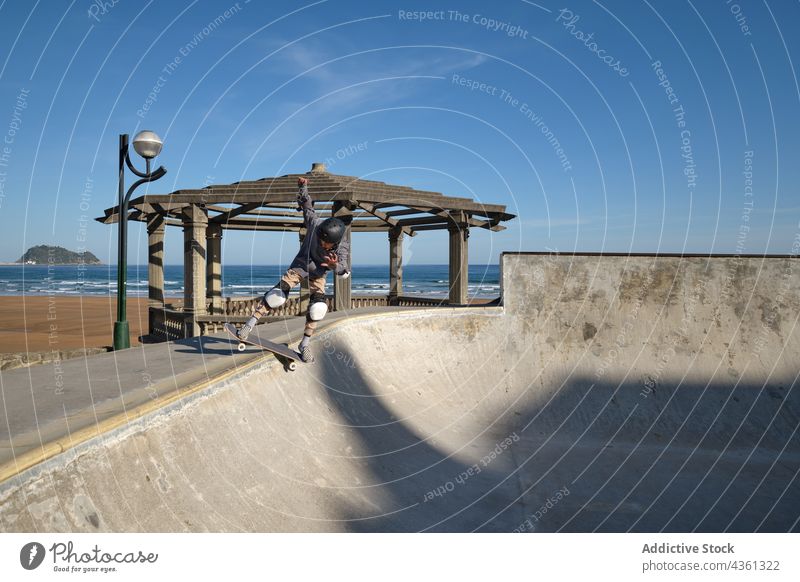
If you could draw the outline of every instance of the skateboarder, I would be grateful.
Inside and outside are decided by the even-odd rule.
[[[271,309],[275,309],[284,304],[291,289],[300,283],[303,278],[309,279],[310,298],[303,338],[297,348],[304,362],[314,361],[308,344],[318,322],[324,318],[328,309],[325,300],[325,288],[327,272],[332,270],[338,275],[349,276],[349,243],[343,239],[346,227],[343,221],[337,218],[320,219],[314,210],[313,201],[308,192],[308,179],[301,176],[298,180],[298,208],[303,211],[305,229],[307,233],[298,253],[277,285],[265,293],[260,303],[249,319],[239,330],[238,335],[241,340],[246,339],[257,323]]]

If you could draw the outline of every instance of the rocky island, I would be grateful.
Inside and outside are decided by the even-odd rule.
[[[80,252],[74,252],[59,246],[38,245],[29,248],[14,264],[32,264],[57,265],[80,264],[88,264],[92,265],[101,264],[101,262],[95,255],[88,251]]]

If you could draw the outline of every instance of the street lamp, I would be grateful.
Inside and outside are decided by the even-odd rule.
[[[161,151],[163,144],[158,135],[151,131],[144,130],[138,133],[133,140],[134,150],[146,160],[146,172],[141,172],[134,167],[129,156],[129,134],[120,134],[119,139],[119,171],[118,194],[119,201],[118,212],[119,221],[118,236],[118,267],[117,320],[114,325],[113,336],[113,346],[114,350],[130,348],[129,333],[129,327],[126,314],[127,248],[127,229],[128,207],[131,196],[135,189],[142,184],[157,180],[166,174],[166,169],[161,166],[152,172],[150,167],[151,159],[155,158]],[[125,164],[139,179],[125,193],[124,180],[124,170]]]

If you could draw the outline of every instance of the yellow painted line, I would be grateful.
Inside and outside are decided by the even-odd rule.
[[[75,432],[48,442],[42,446],[25,452],[12,460],[0,465],[0,484],[39,464],[90,440],[121,427],[182,399],[197,393],[211,385],[223,382],[232,377],[245,372],[255,367],[271,356],[267,351],[247,363],[221,372],[204,380],[176,390],[166,395],[139,405],[110,417],[93,425],[80,429]],[[384,313],[376,313],[351,316],[335,321],[320,329],[319,333],[331,331],[342,325],[358,321],[408,314],[421,314],[429,312],[440,314],[454,312],[459,308],[422,308]]]
[[[230,370],[226,370],[197,383],[182,387],[168,394],[119,413],[97,423],[51,441],[42,446],[25,452],[0,466],[0,484],[53,457],[103,434],[112,431],[181,399],[192,395],[215,383],[222,382],[231,377],[249,370],[262,362],[270,355],[266,353]]]

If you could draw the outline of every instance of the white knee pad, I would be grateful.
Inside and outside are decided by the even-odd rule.
[[[309,307],[308,314],[310,321],[318,321],[322,320],[325,316],[328,310],[327,304],[324,302],[314,302]]]
[[[287,298],[285,293],[277,286],[269,291],[266,295],[266,302],[269,307],[273,309],[277,308],[281,306],[285,303]]]

